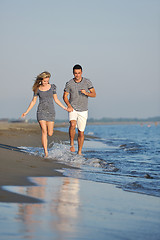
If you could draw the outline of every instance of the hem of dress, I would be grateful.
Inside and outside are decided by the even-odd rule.
[[[55,119],[50,120],[46,119],[37,119],[38,122],[41,121],[54,122],[55,122]]]

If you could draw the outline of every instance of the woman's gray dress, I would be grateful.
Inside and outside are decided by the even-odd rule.
[[[39,88],[36,94],[34,92],[34,96],[39,96],[39,103],[37,111],[37,121],[43,120],[48,121],[54,121],[55,119],[55,110],[53,100],[53,94],[56,94],[56,86],[53,84],[51,84],[51,88],[49,90],[45,91],[40,91]]]

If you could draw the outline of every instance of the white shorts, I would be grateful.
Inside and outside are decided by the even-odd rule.
[[[76,128],[77,127],[79,131],[84,132],[85,129],[88,116],[88,111],[83,111],[81,112],[73,110],[72,112],[69,112],[69,121],[74,120],[78,121],[77,122]]]

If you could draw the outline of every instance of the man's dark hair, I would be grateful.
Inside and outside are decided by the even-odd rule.
[[[73,68],[73,72],[74,74],[74,70],[77,69],[81,69],[82,72],[82,67],[78,64],[76,64]]]

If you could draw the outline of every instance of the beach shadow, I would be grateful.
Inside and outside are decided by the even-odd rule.
[[[4,144],[0,144],[0,148],[7,149],[5,150],[10,150],[18,152],[24,152],[24,151],[17,147],[12,146]]]

